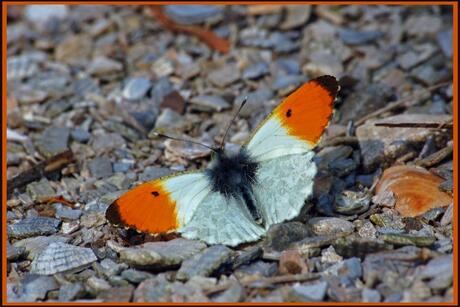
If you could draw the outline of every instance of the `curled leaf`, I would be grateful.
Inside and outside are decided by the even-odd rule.
[[[452,201],[452,197],[446,193],[442,192],[437,186],[444,180],[422,168],[404,165],[391,167],[385,170],[376,187],[376,199],[384,199],[386,194],[393,193],[395,200],[395,208],[403,217],[412,217],[420,215],[434,208],[445,207],[449,205]]]
[[[162,6],[156,5],[151,5],[150,8],[152,14],[156,19],[159,22],[166,28],[172,31],[188,33],[197,37],[203,41],[207,44],[212,48],[223,53],[228,53],[230,46],[229,42],[224,39],[219,37],[211,31],[200,27],[195,26],[185,25],[178,24],[168,17],[163,11]]]

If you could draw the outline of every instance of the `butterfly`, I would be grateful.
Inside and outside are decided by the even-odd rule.
[[[264,236],[270,226],[297,217],[306,199],[312,194],[314,179],[318,169],[313,161],[314,153],[313,149],[318,143],[333,114],[333,106],[339,87],[336,77],[326,75],[311,80],[298,88],[276,107],[262,122],[238,151],[234,152],[222,148],[213,149],[213,158],[204,170],[178,173],[143,183],[129,190],[112,203],[106,210],[106,218],[113,225],[152,234],[175,232],[186,238],[202,240],[209,244],[224,244],[230,246],[235,246],[241,243],[255,241]]]

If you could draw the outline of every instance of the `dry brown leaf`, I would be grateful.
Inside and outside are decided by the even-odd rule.
[[[158,5],[151,5],[150,8],[152,15],[165,27],[172,31],[188,33],[189,34],[196,36],[207,44],[212,48],[223,53],[228,53],[230,46],[229,42],[224,39],[219,37],[212,32],[206,29],[200,27],[194,26],[177,24],[166,15],[162,10],[162,6]]]
[[[396,199],[395,208],[403,217],[414,217],[422,214],[434,208],[448,206],[452,201],[452,197],[437,188],[443,179],[429,172],[423,168],[403,165],[401,166],[394,166],[385,170],[376,187],[376,197],[380,194],[392,192]]]

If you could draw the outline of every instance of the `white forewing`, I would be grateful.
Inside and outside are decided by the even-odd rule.
[[[314,178],[317,172],[317,168],[315,164],[312,160],[315,152],[310,151],[303,154],[282,156],[277,158],[261,162],[257,177],[258,182],[255,186],[254,189],[259,205],[264,214],[267,230],[270,225],[294,218],[298,215],[304,204],[306,198],[312,195],[313,190]]]
[[[287,129],[283,127],[279,119],[275,116],[271,116],[268,120],[267,119],[256,132],[249,142],[246,147],[251,156],[255,158],[258,161],[264,161],[280,157],[285,155],[306,153],[312,149],[308,143],[294,136],[289,135]]]
[[[195,212],[191,220],[185,225],[178,230],[186,238],[203,240],[210,244],[223,244],[231,246],[235,246],[241,243],[246,242],[254,241],[260,238],[266,232],[263,228],[254,223],[249,216],[244,204],[234,198],[225,198],[222,194],[215,192],[211,192],[201,203]]]
[[[203,200],[211,191],[211,187],[205,174],[201,172],[191,173],[172,177],[165,180],[165,186],[171,197],[175,200],[179,222],[182,225],[186,224],[192,217],[197,208]]]

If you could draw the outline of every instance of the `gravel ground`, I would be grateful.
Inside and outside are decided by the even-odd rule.
[[[141,6],[54,6],[35,5],[29,6],[8,6],[8,96],[7,165],[8,191],[7,211],[8,243],[7,293],[9,302],[101,302],[105,301],[160,302],[453,302],[453,257],[453,167],[452,10],[447,6],[310,6],[306,5],[196,6],[166,6],[162,10]],[[220,140],[230,119],[246,95],[249,101],[229,133],[229,145],[239,146],[271,109],[303,82],[325,73],[336,76],[341,86],[333,120],[316,151],[317,175],[314,193],[296,219],[272,226],[261,241],[232,248],[184,239],[174,234],[156,237],[113,228],[103,216],[108,205],[130,187],[176,171],[197,169],[207,165],[211,153],[206,148],[156,137],[154,131],[211,144]],[[409,186],[385,178],[403,180],[411,172]],[[208,30],[202,38],[196,35],[195,27]],[[176,23],[168,26],[164,21],[165,16]]]

